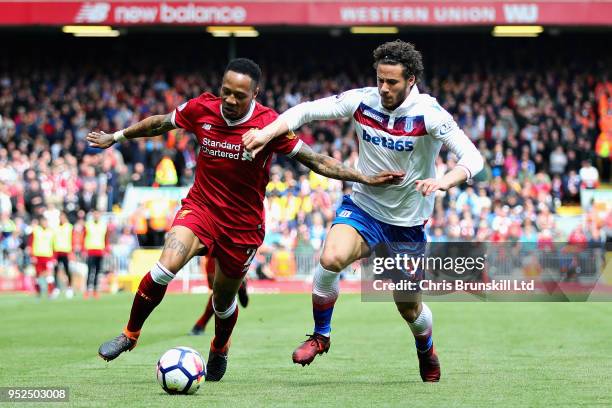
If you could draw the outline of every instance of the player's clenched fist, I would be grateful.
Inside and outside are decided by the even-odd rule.
[[[258,152],[261,151],[270,140],[270,139],[262,130],[256,129],[251,129],[242,136],[242,141],[247,151],[251,152],[251,156],[255,157]]]
[[[428,196],[438,190],[445,191],[448,189],[448,186],[440,181],[432,178],[422,180],[418,180],[414,183],[416,183],[416,191],[421,192],[423,196]]]
[[[108,134],[102,131],[100,132],[89,132],[86,138],[89,143],[90,147],[99,148],[105,149],[111,146],[115,143],[114,134]]]

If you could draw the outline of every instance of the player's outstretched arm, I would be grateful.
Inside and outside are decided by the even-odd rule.
[[[164,115],[156,115],[148,117],[129,127],[110,134],[103,132],[91,132],[87,135],[87,139],[91,147],[101,148],[105,149],[118,142],[141,137],[150,137],[160,135],[177,127],[172,122],[172,113]]]
[[[281,116],[277,118],[263,129],[252,129],[250,130],[242,136],[243,145],[247,151],[251,152],[252,157],[254,157],[274,138],[289,132],[289,128],[286,122]]]
[[[243,135],[243,143],[247,151],[249,151],[253,157],[266,146],[265,145],[275,138],[297,129],[304,124],[317,120],[325,120],[345,118],[351,117],[357,108],[361,100],[362,95],[361,90],[350,90],[339,95],[323,98],[313,101],[301,103],[287,110],[272,122],[260,130],[256,129],[249,131]]]
[[[405,172],[383,171],[373,176],[367,176],[356,170],[345,165],[339,161],[331,157],[321,154],[315,153],[307,144],[302,144],[302,148],[292,157],[315,172],[324,176],[345,181],[351,181],[374,186],[389,184],[399,184],[405,176]]]

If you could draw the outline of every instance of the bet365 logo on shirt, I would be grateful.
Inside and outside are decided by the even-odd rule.
[[[373,144],[377,146],[385,147],[391,150],[398,151],[404,151],[411,152],[414,148],[414,144],[412,141],[399,139],[400,140],[396,140],[390,137],[378,136],[371,136],[364,130],[362,135],[362,139],[366,142]]]

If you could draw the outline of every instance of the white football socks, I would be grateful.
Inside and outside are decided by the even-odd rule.
[[[422,303],[422,310],[420,314],[414,322],[408,323],[410,328],[412,332],[415,336],[427,334],[429,332],[431,332],[433,325],[433,318],[432,313],[428,306],[424,303]]]

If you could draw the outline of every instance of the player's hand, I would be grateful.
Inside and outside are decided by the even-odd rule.
[[[268,136],[260,129],[251,129],[242,136],[242,141],[244,146],[246,150],[250,152],[253,158],[261,151],[270,140]]]
[[[383,171],[373,176],[367,176],[366,179],[365,184],[376,186],[384,185],[389,184],[397,184],[401,183],[405,175],[405,172],[391,171]]]
[[[428,196],[436,191],[441,190],[439,191],[444,191],[448,190],[448,186],[447,186],[440,181],[432,178],[429,178],[424,180],[418,180],[414,183],[416,183],[416,191],[420,191],[424,197]]]
[[[113,145],[115,141],[112,133],[108,134],[102,131],[100,132],[89,132],[86,138],[89,143],[90,147],[99,148],[105,149]]]

